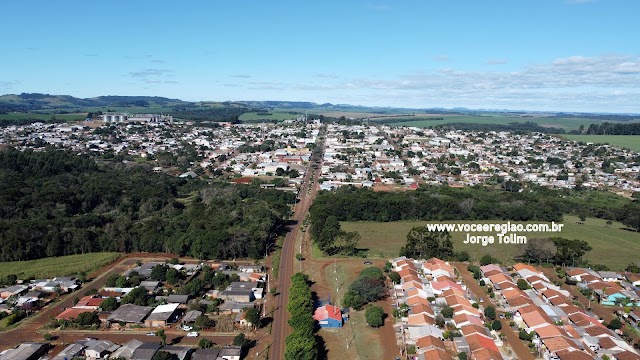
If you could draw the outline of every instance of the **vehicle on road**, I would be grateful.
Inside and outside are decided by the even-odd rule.
[[[157,335],[153,332],[149,332],[145,335],[150,336],[155,336]]]
[[[192,326],[184,325],[180,328],[184,331],[189,331],[193,330],[193,327]]]
[[[373,264],[372,261],[366,260],[363,262],[365,265],[371,265]]]
[[[188,333],[187,333],[186,337],[198,337],[199,335],[199,333],[197,332],[190,332]]]

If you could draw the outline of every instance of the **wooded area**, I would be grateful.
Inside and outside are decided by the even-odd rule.
[[[164,252],[210,259],[249,257],[258,258],[264,255],[265,244],[281,229],[295,195],[274,190],[264,190],[256,186],[234,185],[223,183],[208,184],[199,180],[186,180],[162,174],[154,174],[140,167],[97,165],[91,157],[58,150],[48,150],[44,152],[22,151],[11,148],[0,152],[0,261],[26,260],[54,256],[103,251],[132,252]]]

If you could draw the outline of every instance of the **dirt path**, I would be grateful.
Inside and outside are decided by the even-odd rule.
[[[517,333],[509,326],[509,321],[506,319],[500,319],[502,326],[502,333],[506,337],[505,344],[508,344],[519,360],[535,360],[534,356],[519,338]],[[491,299],[475,280],[471,274],[467,269],[467,265],[463,263],[455,263],[454,265],[462,277],[465,284],[475,295],[481,297],[486,305],[491,304]]]

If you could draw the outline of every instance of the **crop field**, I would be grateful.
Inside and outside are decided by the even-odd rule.
[[[243,113],[239,118],[240,121],[263,120],[284,120],[295,119],[299,115],[283,112],[269,112],[265,114],[254,112],[250,112],[246,113]]]
[[[116,260],[121,254],[115,253],[101,252],[103,253],[97,253],[81,254],[25,261],[5,262],[0,262],[0,278],[5,278],[7,275],[14,274],[20,279],[26,279],[31,277],[38,278],[52,278],[58,276],[68,276],[77,274],[83,272],[90,272],[95,270]]]
[[[536,241],[531,239],[547,237],[560,237],[587,241],[593,249],[584,256],[593,263],[604,264],[615,270],[624,269],[628,264],[640,261],[640,232],[627,231],[623,224],[615,222],[608,226],[603,219],[588,218],[583,224],[579,224],[579,219],[574,216],[565,216],[564,227],[560,233],[525,233],[517,234],[527,236],[528,241]],[[357,231],[362,236],[358,247],[367,249],[370,257],[392,258],[398,256],[400,248],[405,245],[407,235],[411,228],[437,222],[417,221],[404,221],[400,222],[341,222],[342,229],[346,231]],[[477,260],[485,254],[489,254],[505,263],[512,263],[514,256],[520,254],[523,245],[505,244],[499,244],[496,236],[496,243],[485,246],[478,244],[462,244],[467,234],[463,232],[453,232],[451,237],[456,251],[467,250],[472,258]],[[444,221],[452,223],[503,223],[506,221]],[[495,235],[495,233],[474,233],[473,235]]]
[[[501,124],[505,125],[514,122],[524,123],[525,122],[534,122],[544,127],[548,127],[561,128],[567,131],[571,130],[578,129],[581,124],[587,127],[592,123],[598,123],[603,121],[593,119],[583,118],[562,118],[540,117],[528,117],[489,116],[448,115],[416,115],[415,117],[397,118],[398,122],[390,123],[393,126],[422,127],[428,127],[452,123],[496,124]],[[378,118],[374,120],[382,120],[385,118]],[[442,120],[436,120],[433,118],[442,118]],[[386,118],[389,120],[395,118]]]
[[[608,144],[614,146],[628,148],[635,151],[640,151],[640,135],[563,135],[563,137],[569,140],[576,141],[580,141],[588,143],[604,144]]]

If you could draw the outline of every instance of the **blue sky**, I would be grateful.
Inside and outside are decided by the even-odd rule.
[[[0,21],[4,33],[0,61],[0,93],[38,92],[88,97],[103,95],[153,95],[190,100],[291,100],[379,106],[432,107],[455,107],[569,111],[640,112],[640,45],[637,21],[640,5],[638,0],[588,0],[456,1],[426,0],[365,1],[148,1],[144,0],[74,1],[23,1],[3,2]]]

